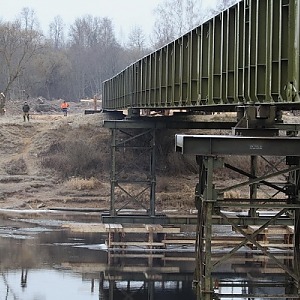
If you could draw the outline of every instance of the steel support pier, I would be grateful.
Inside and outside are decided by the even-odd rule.
[[[156,175],[156,134],[157,130],[193,128],[191,129],[230,129],[236,122],[217,122],[197,121],[189,119],[189,116],[185,114],[179,114],[172,117],[157,117],[153,118],[138,116],[126,119],[118,120],[108,120],[104,121],[104,127],[110,129],[111,133],[111,172],[110,177],[111,189],[110,210],[109,214],[102,214],[102,221],[106,223],[131,223],[154,224],[168,224],[172,220],[164,215],[157,213],[155,205]],[[136,213],[132,214],[133,209]],[[130,215],[127,211],[131,211]]]
[[[300,166],[300,137],[257,137],[202,135],[179,135],[175,137],[176,151],[186,154],[195,154],[199,167],[199,182],[196,188],[196,206],[198,210],[198,216],[196,250],[197,264],[195,275],[195,287],[203,300],[218,299],[216,288],[218,279],[214,277],[215,270],[243,249],[248,254],[251,249],[258,251],[281,270],[286,281],[283,285],[289,287],[285,292],[286,297],[293,299],[300,297],[300,275],[299,270],[300,202],[299,198]],[[213,230],[213,217],[217,215],[224,220],[221,224],[227,224],[242,237],[240,242],[228,249],[216,258],[213,246],[214,235]],[[290,240],[275,244],[261,238],[268,235],[273,229],[278,235],[281,218],[289,218],[292,222],[293,235]],[[214,174],[227,174],[231,172],[232,182],[231,186],[224,186],[220,181],[216,182]],[[292,262],[287,263],[285,259],[287,252],[293,254]],[[247,227],[235,219],[248,219]],[[264,216],[264,222],[256,223],[260,216]],[[278,295],[268,295],[269,299],[275,299]],[[247,196],[239,192],[247,190]],[[279,249],[281,254],[276,254]],[[235,212],[235,218],[231,217]]]

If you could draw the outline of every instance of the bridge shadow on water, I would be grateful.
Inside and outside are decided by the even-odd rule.
[[[162,252],[155,252],[155,248],[151,254],[135,250],[125,252],[108,252],[105,245],[106,235],[97,233],[76,233],[64,228],[65,223],[75,222],[83,222],[98,221],[98,216],[93,214],[81,215],[53,214],[49,216],[41,215],[33,218],[13,215],[4,215],[0,217],[0,250],[1,254],[0,263],[1,270],[0,283],[0,299],[18,299],[22,300],[45,299],[57,300],[64,299],[80,300],[89,299],[121,300],[126,299],[142,300],[177,299],[202,299],[201,295],[197,297],[193,284],[195,265],[193,258],[193,247],[185,247],[174,249],[168,257]],[[237,256],[218,267],[215,271],[214,285],[216,295],[211,299],[267,299],[268,294],[284,295],[289,293],[289,285],[282,271],[270,263],[266,257],[255,253],[250,255],[242,251]],[[292,256],[288,251],[279,254],[288,265]],[[276,299],[290,299],[289,297],[279,297]],[[221,250],[216,256],[222,254]],[[244,295],[252,295],[251,298]]]

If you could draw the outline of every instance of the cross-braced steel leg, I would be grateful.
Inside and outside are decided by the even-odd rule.
[[[292,184],[293,182],[294,190],[294,194],[291,198],[291,202],[296,205],[297,209],[296,207],[293,213],[294,217],[294,256],[293,267],[294,271],[297,276],[297,279],[294,279],[295,286],[297,289],[298,294],[300,294],[300,170],[296,170],[296,171],[290,173],[289,175],[289,179]],[[300,157],[294,157],[292,158],[293,162],[299,166],[300,166]]]
[[[213,171],[216,159],[213,157],[197,157],[200,172],[199,177],[199,182],[196,191],[196,206],[198,209],[198,220],[197,233],[196,250],[197,264],[195,276],[195,280],[198,296],[205,300],[211,300],[213,295],[212,273],[213,269],[212,258],[212,249],[211,245],[212,235],[212,220],[215,198],[214,200]]]
[[[155,189],[156,185],[155,150],[155,129],[151,128],[128,128],[112,128],[111,131],[111,187],[110,216],[117,216],[123,209],[141,209],[145,211],[147,215],[151,217],[155,216]]]
[[[267,257],[287,274],[293,283],[294,288],[287,290],[288,294],[299,295],[299,231],[300,227],[299,222],[299,188],[300,184],[299,173],[299,165],[295,163],[295,159],[291,160],[287,160],[287,166],[281,162],[281,167],[276,166],[272,171],[259,175],[257,168],[257,157],[251,157],[250,164],[250,171],[246,171],[223,162],[218,157],[209,157],[197,156],[197,160],[199,167],[199,182],[196,188],[196,206],[198,210],[198,217],[196,250],[197,266],[195,274],[195,282],[198,295],[201,295],[199,299],[209,300],[214,299],[213,271],[221,264],[225,262],[238,252],[242,247],[246,247],[250,243],[266,257]],[[295,247],[293,264],[288,265],[267,249],[269,247],[262,246],[259,241],[258,236],[271,225],[276,224],[280,224],[280,219],[289,213],[295,221]],[[218,215],[223,224],[231,225],[235,232],[243,236],[239,244],[235,246],[227,253],[218,259],[213,261],[212,242],[213,236],[212,227],[214,215]],[[260,224],[254,232],[250,234],[236,220],[229,217],[223,212],[226,207],[231,202],[249,208],[249,212],[248,217],[250,224],[254,224],[260,217],[257,210],[266,207],[276,208],[280,210],[274,216],[270,215],[266,221],[260,220]],[[249,179],[221,189],[217,189],[213,181],[213,175],[214,169],[221,165]],[[249,198],[235,199],[224,198],[224,191],[229,191],[233,188],[237,188],[250,185]],[[267,198],[257,198],[258,191],[256,187],[260,185],[265,186],[270,190],[275,190],[275,196],[279,193],[287,194],[288,198],[278,198],[267,195]],[[280,176],[284,178],[288,178],[287,174],[290,174],[287,182],[274,182],[269,181],[271,178]]]
[[[196,156],[196,160],[199,167],[199,181],[196,187],[195,194],[195,205],[198,211],[197,219],[196,236],[195,250],[196,256],[196,262],[195,275],[194,286],[196,290],[197,295],[201,295],[201,288],[204,283],[202,281],[202,274],[204,274],[205,265],[204,260],[204,225],[206,222],[206,215],[204,212],[204,205],[203,196],[206,186],[206,173],[207,175],[206,169],[204,165],[204,161],[202,156]]]

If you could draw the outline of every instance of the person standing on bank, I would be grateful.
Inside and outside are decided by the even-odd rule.
[[[64,116],[68,116],[67,115],[69,104],[65,101],[63,101],[63,102],[60,107],[61,107],[62,110],[64,114]]]
[[[28,122],[29,120],[29,115],[30,107],[26,101],[25,101],[22,108],[23,112],[23,119],[25,123],[26,120],[26,118]]]

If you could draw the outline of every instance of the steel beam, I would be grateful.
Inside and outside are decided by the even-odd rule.
[[[144,128],[163,129],[206,129],[231,130],[236,124],[236,122],[225,121],[217,122],[211,122],[210,120],[206,121],[189,120],[188,115],[186,118],[168,117],[162,117],[146,118],[142,117],[134,120],[105,120],[103,124],[104,127],[110,129],[125,129],[131,128],[140,129]]]
[[[176,134],[175,139],[175,148],[177,152],[181,152],[183,154],[189,154],[209,156],[228,155],[273,156],[298,156],[300,153],[300,138],[298,137],[290,138],[292,137],[256,137],[209,135],[188,135]]]

